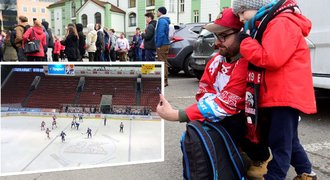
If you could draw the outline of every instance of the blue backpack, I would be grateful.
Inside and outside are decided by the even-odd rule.
[[[222,127],[220,123],[215,123],[195,121],[192,121],[187,124],[187,130],[183,134],[181,140],[181,148],[183,155],[183,179],[188,180],[219,180],[217,179],[226,180],[245,180],[246,169],[241,156],[235,144],[227,131]]]

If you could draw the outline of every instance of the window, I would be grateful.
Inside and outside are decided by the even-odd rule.
[[[87,22],[88,24],[87,19],[87,15],[85,14],[84,13],[81,17],[82,23],[84,27],[87,27]]]
[[[209,14],[209,22],[213,21],[212,20],[212,14]]]
[[[145,11],[147,12],[145,13],[150,13],[148,12],[155,14],[155,9],[149,9]]]
[[[36,12],[36,8],[32,8],[32,12]]]
[[[59,20],[59,16],[60,16],[58,11],[56,15],[56,20]]]
[[[97,12],[98,13],[95,13],[94,17],[95,15],[95,23],[102,24],[101,21],[101,13]]]
[[[184,12],[184,0],[180,0],[180,12]]]
[[[27,12],[27,7],[23,7],[23,12]]]
[[[175,12],[175,3],[176,5],[175,1],[176,0],[169,0],[169,12]]]
[[[199,23],[199,11],[198,10],[194,10],[194,15],[193,22],[197,23],[198,21]]]
[[[76,6],[74,0],[71,5],[71,13],[72,13],[71,17],[76,17]]]
[[[130,13],[129,16],[129,26],[131,27],[132,26],[136,26],[136,14],[134,13]]]
[[[155,0],[147,0],[146,2],[146,6],[155,6]]]
[[[41,8],[41,13],[45,13],[45,8]]]
[[[136,0],[129,0],[129,8],[132,8],[136,7]]]

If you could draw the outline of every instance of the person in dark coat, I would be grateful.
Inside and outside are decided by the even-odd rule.
[[[79,48],[78,48],[79,50],[81,59],[79,60],[83,60],[82,59],[85,54],[86,50],[85,51],[86,43],[86,37],[83,33],[83,25],[79,23],[77,24],[76,25],[76,26],[79,38]]]
[[[146,30],[145,28],[145,33],[142,33],[142,36],[144,40],[145,58],[146,61],[155,61],[156,52],[155,35],[155,28],[157,23],[158,22],[154,20],[154,14],[150,12],[149,12],[145,14],[146,20],[147,25],[148,23]]]
[[[104,34],[103,29],[102,29],[100,24],[96,24],[95,27],[96,32],[97,30],[97,37],[96,46],[96,50],[95,54],[94,61],[104,61],[103,55],[104,49]]]
[[[54,42],[54,40],[51,29],[49,27],[49,23],[46,21],[42,21],[42,23],[41,23],[47,32],[48,33],[48,37],[47,38],[49,39],[46,39],[47,45],[47,46],[49,46],[44,48],[45,56],[45,61],[47,61],[49,59],[51,58],[47,56],[51,54],[50,53],[48,54],[46,53],[49,52],[51,52],[52,55],[53,54]],[[48,50],[49,48],[49,51]],[[52,58],[53,60],[53,57]]]
[[[79,49],[79,37],[75,26],[73,25],[69,25],[67,29],[67,32],[64,40],[61,41],[61,44],[65,46],[65,51],[64,51],[68,59],[68,61],[76,61],[80,60],[80,53],[78,47]]]

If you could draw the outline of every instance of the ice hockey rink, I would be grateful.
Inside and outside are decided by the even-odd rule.
[[[164,153],[163,136],[164,128],[162,120],[157,116],[132,116],[108,117],[105,126],[102,118],[84,118],[80,124],[79,129],[71,128],[72,116],[65,117],[57,117],[57,128],[52,129],[52,117],[22,116],[6,116],[1,118],[1,174],[5,174],[26,173],[40,171],[71,169],[100,166],[110,166],[135,163],[164,161]],[[41,121],[45,121],[46,127],[50,128],[50,139],[48,139],[46,133],[40,129]],[[92,138],[87,138],[86,132],[88,127],[92,129]],[[65,142],[62,143],[60,134],[62,130],[66,133]],[[121,121],[124,124],[123,133],[119,132]]]

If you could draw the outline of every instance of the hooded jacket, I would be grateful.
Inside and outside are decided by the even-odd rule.
[[[44,47],[46,47],[46,36],[43,30],[43,27],[35,26],[31,28],[30,28],[24,33],[23,38],[23,50],[24,48],[24,43],[28,41],[29,40],[33,40],[35,39],[40,41],[40,47],[39,52],[34,53],[26,54],[26,56],[40,57],[44,57]]]
[[[263,35],[261,46],[257,40],[248,37],[241,42],[240,51],[243,57],[253,64],[259,67],[265,68],[264,78],[261,82],[259,107],[265,107],[288,106],[299,110],[307,114],[316,113],[316,104],[313,86],[312,78],[310,54],[307,44],[304,38],[309,34],[311,27],[311,23],[307,18],[300,14],[288,13],[281,13],[268,23],[267,27]]]
[[[142,34],[142,36],[144,40],[144,49],[152,50],[156,50],[155,37],[155,29],[157,22],[158,21],[153,20],[151,21],[150,21],[145,31],[146,32]]]
[[[156,47],[159,48],[164,45],[168,45],[170,44],[169,37],[169,24],[171,23],[169,17],[165,16],[160,16],[158,20],[158,21],[156,29]]]
[[[94,30],[94,26],[93,24],[89,24],[87,27],[89,32],[88,31],[87,38],[87,52],[95,52],[96,50],[97,33],[97,32],[98,31]]]

